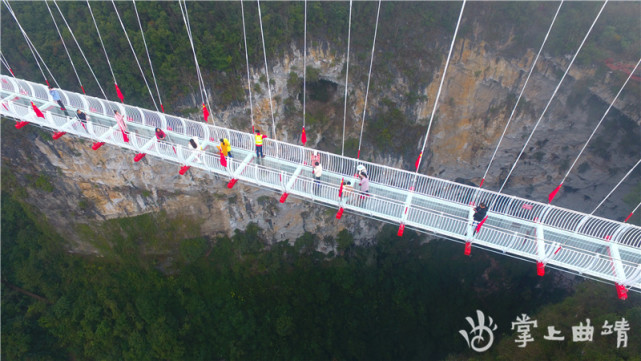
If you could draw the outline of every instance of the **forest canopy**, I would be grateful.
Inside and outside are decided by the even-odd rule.
[[[428,72],[440,66],[452,36],[461,5],[457,2],[382,2],[376,43],[377,84],[387,84],[386,79],[402,75],[413,83],[430,79]],[[246,69],[241,2],[213,1],[189,1],[187,5],[198,60],[208,86],[213,89],[216,106],[223,107],[244,103]],[[197,91],[195,65],[184,22],[177,2],[159,1],[140,1],[136,4],[152,62],[158,79],[161,96],[170,105],[181,104],[188,95]],[[461,24],[460,38],[486,42],[506,57],[525,57],[528,49],[538,49],[558,6],[556,2],[502,2],[472,2],[467,4]],[[613,57],[618,61],[636,61],[638,57],[638,37],[641,27],[638,17],[641,4],[634,2],[615,2],[607,5],[577,61],[584,66],[602,66],[605,59]],[[111,2],[93,1],[91,7],[118,83],[132,103],[147,107],[153,106]],[[21,24],[63,88],[71,90],[80,89],[45,2],[11,2]],[[268,61],[272,65],[286,52],[303,48],[305,12],[303,2],[276,2],[261,2],[262,22]],[[309,1],[307,11],[308,47],[327,47],[342,57],[346,51],[349,19],[349,2]],[[58,4],[108,97],[116,98],[112,77],[86,2],[66,1]],[[601,6],[599,2],[565,2],[544,51],[551,56],[572,56]],[[354,2],[351,23],[352,81],[362,82],[367,73],[377,11],[377,2]],[[9,11],[2,11],[2,27],[17,31],[2,31],[2,42],[5,56],[17,75],[29,80],[44,82],[30,52]],[[249,61],[252,68],[263,73],[262,37],[256,2],[243,1]],[[147,78],[152,78],[133,3],[119,0],[116,6]],[[97,96],[102,95],[55,6],[50,6],[87,93]]]
[[[7,359],[40,360],[74,359],[79,360],[210,360],[214,359],[243,360],[269,359],[308,360],[418,360],[473,356],[457,331],[466,327],[465,318],[481,308],[503,326],[501,347],[518,356],[506,327],[521,313],[548,315],[569,324],[581,317],[630,316],[632,330],[638,330],[639,298],[635,293],[624,303],[618,300],[612,287],[587,284],[585,290],[563,301],[562,306],[544,306],[561,300],[569,291],[552,271],[543,278],[537,277],[532,264],[475,250],[472,258],[464,256],[460,245],[445,241],[422,242],[421,236],[409,231],[400,239],[392,227],[384,228],[373,247],[356,246],[352,236],[345,230],[335,239],[322,239],[308,233],[294,241],[269,245],[261,236],[261,230],[254,226],[232,236],[210,240],[200,237],[169,240],[164,235],[176,228],[176,221],[161,213],[109,221],[95,231],[104,235],[105,247],[102,256],[82,256],[65,252],[65,240],[47,227],[44,221],[8,193],[2,193],[2,357]],[[615,352],[625,358],[639,353],[640,333],[630,333],[629,348],[619,350],[606,343],[585,346],[601,359]],[[338,254],[326,254],[316,251],[319,242],[335,243]],[[158,241],[175,250],[170,253],[149,252]],[[565,350],[541,349],[560,358]],[[567,354],[577,354],[576,347],[567,347]]]

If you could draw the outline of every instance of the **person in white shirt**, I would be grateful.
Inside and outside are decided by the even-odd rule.
[[[200,162],[200,153],[202,150],[202,148],[199,143],[196,137],[194,137],[189,140],[189,148],[197,151],[197,152],[194,158],[197,162]]]
[[[315,181],[315,186],[314,188],[315,194],[320,186],[320,181],[322,173],[322,167],[319,162],[315,162],[313,170],[313,173]]]
[[[319,162],[315,162],[315,164],[313,170],[314,177],[316,181],[319,181],[321,177],[322,173],[322,167]]]

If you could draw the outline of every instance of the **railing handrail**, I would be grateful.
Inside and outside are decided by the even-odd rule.
[[[616,229],[623,223],[609,219],[584,213],[515,196],[470,186],[452,181],[431,176],[419,174],[417,184],[433,182],[440,183],[442,188],[448,188],[449,193],[464,194],[474,194],[477,202],[491,198],[509,199],[511,205],[515,200],[519,204],[532,206],[531,219],[523,216],[494,208],[494,213],[529,221],[536,219],[535,210],[547,210],[556,215],[550,220],[546,219],[543,223],[547,226],[592,237],[595,235],[570,227],[564,227],[574,219],[579,218],[587,218],[586,224],[592,222],[605,222],[603,228],[607,226]],[[249,151],[253,151],[253,134],[194,121],[146,109],[134,115],[127,113],[126,109],[140,109],[131,106],[63,90],[58,92],[68,101],[69,97],[68,93],[85,100],[88,105],[87,99],[91,99],[102,104],[106,111],[101,114],[108,116],[108,109],[118,108],[124,114],[136,120],[140,119],[139,125],[145,127],[152,127],[146,124],[147,114],[151,114],[158,117],[163,125],[162,129],[167,129],[169,117],[182,123],[183,136],[189,137],[200,134],[207,143],[212,134],[227,134],[232,147]],[[414,176],[414,172],[338,155],[320,150],[316,150],[321,159],[325,158],[324,169],[350,176],[346,169],[356,169],[356,164],[362,164],[368,167],[369,177],[372,183],[381,184],[402,191],[407,191],[409,187],[405,188],[399,187],[389,179],[399,177],[408,179]],[[303,159],[314,150],[301,146],[267,138],[265,144],[266,149],[270,143],[280,149],[295,148]],[[32,90],[30,96],[43,99],[34,95],[37,89],[47,94],[45,86],[40,84],[20,79],[24,83]],[[641,249],[641,226],[638,231],[638,236],[625,242],[629,246]],[[463,205],[469,204],[452,197],[448,198],[440,197],[450,202]],[[1,79],[10,81],[20,88],[14,78],[2,74]],[[415,194],[421,194],[430,197],[435,196],[415,189]],[[380,179],[374,173],[387,173],[387,177]],[[176,135],[181,134],[172,128],[170,131]],[[338,164],[342,165],[339,170],[333,166]],[[203,133],[197,132],[197,128],[201,128]],[[95,113],[90,110],[86,110],[91,113]]]
[[[7,112],[0,106],[0,113],[20,119],[27,118],[41,125],[94,139],[100,138],[108,142],[131,150],[152,154],[167,160],[185,164],[230,177],[242,163],[241,159],[228,158],[228,167],[223,167],[214,146],[220,138],[228,138],[233,147],[232,152],[241,150],[250,154],[254,151],[253,134],[193,121],[179,117],[133,107],[61,90],[63,99],[77,105],[81,103],[96,110],[87,109],[86,113],[99,122],[89,122],[87,127],[80,125],[75,116],[67,117],[47,111],[43,120],[35,118],[29,105],[3,99],[3,106],[8,104]],[[420,225],[411,220],[417,217],[445,222],[450,229],[457,229],[458,234],[441,228],[440,234],[466,237],[466,228],[470,219],[453,213],[469,212],[472,206],[463,200],[486,200],[497,193],[425,175],[418,175],[423,188],[411,191],[397,186],[413,176],[412,172],[341,156],[318,150],[325,171],[334,178],[335,182],[317,181],[305,173],[299,172],[289,192],[314,198],[323,203],[348,209],[356,209],[375,218],[398,222],[402,220],[409,225]],[[621,268],[634,275],[639,264],[628,260],[637,256],[641,247],[641,227],[589,215],[512,196],[501,194],[500,205],[490,211],[493,221],[518,223],[517,230],[493,225],[491,221],[485,225],[486,233],[495,235],[498,240],[484,240],[482,236],[474,241],[482,245],[486,243],[516,254],[523,251],[502,244],[510,238],[531,241],[528,258],[537,258],[535,247],[555,247],[555,238],[568,237],[559,256],[575,260],[585,257],[593,257],[593,263],[608,256],[600,249],[616,243],[625,254],[626,259],[609,257],[613,261],[621,262]],[[282,167],[308,167],[312,149],[268,138],[264,144],[265,154],[278,158]],[[283,192],[294,176],[293,172],[253,164],[247,165],[248,173],[239,177]],[[338,197],[339,184],[336,180],[342,177],[351,180],[357,164],[366,164],[371,180],[371,188],[384,194],[366,194],[357,189],[350,190],[357,201],[352,204]],[[3,92],[13,94],[26,87],[21,97],[38,103],[55,104],[43,98],[44,86],[26,81],[1,76]],[[130,126],[142,132],[133,134],[129,143],[125,143],[119,131],[113,131],[115,122],[108,110],[118,108],[130,122]],[[176,142],[176,136],[184,142],[193,135],[202,139],[201,145],[212,146],[207,151],[197,151]],[[152,130],[158,125],[171,136],[171,141],[155,142]],[[513,213],[522,211],[521,204],[527,204],[538,219],[530,219]],[[543,227],[544,234],[540,239],[528,233],[536,227]],[[300,190],[300,184],[317,192],[317,196]],[[617,275],[600,274],[599,277],[616,281]],[[400,182],[379,182],[399,175]],[[439,211],[413,202],[441,207]],[[261,177],[261,181],[252,179],[251,175]],[[415,199],[411,202],[405,202],[410,195]],[[425,224],[423,229],[430,230],[432,226]],[[403,209],[409,216],[402,218]],[[567,268],[570,263],[559,263]],[[450,213],[444,212],[444,203]],[[605,235],[614,236],[607,241]],[[574,228],[562,226],[572,224]],[[551,259],[552,264],[558,261]]]

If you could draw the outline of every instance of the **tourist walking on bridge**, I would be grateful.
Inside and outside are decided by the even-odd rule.
[[[266,135],[260,133],[260,130],[255,130],[255,136],[256,156],[258,158],[265,158],[265,156],[263,153],[263,139],[267,137]]]
[[[53,100],[57,102],[59,105],[61,110],[63,111],[67,110],[66,109],[62,102],[59,94],[58,91],[53,88],[54,87],[49,86],[49,92]]]
[[[320,181],[322,173],[322,167],[320,163],[319,162],[315,162],[313,169],[313,174],[315,181],[314,180],[315,185],[314,190],[315,194],[317,192],[319,187],[320,187]]]
[[[114,110],[115,115],[114,116],[119,127],[122,133],[124,142],[129,142],[129,139],[127,135],[127,126],[125,122],[124,117],[120,114],[118,110]]]

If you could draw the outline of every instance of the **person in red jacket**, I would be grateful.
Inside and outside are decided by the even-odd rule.
[[[166,135],[160,128],[156,128],[155,131],[155,135],[158,141],[159,140],[166,140]]]

